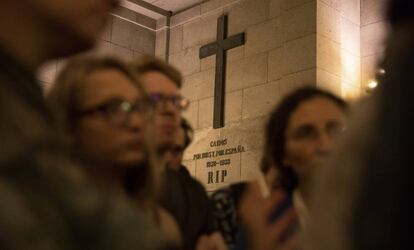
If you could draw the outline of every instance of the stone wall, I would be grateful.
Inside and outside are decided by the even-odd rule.
[[[184,114],[196,130],[195,140],[185,154],[185,164],[193,175],[202,181],[210,191],[232,182],[257,178],[263,143],[263,127],[269,113],[284,94],[301,85],[314,84],[316,77],[316,16],[317,0],[211,0],[172,17],[169,48],[169,61],[181,70],[185,77],[182,94],[191,100],[191,106]],[[199,48],[216,40],[217,18],[225,13],[228,13],[228,37],[242,32],[246,32],[246,45],[228,50],[226,80],[225,127],[221,129],[212,129],[215,64],[215,55],[199,60]],[[164,44],[165,34],[160,32],[157,36],[157,43]],[[165,49],[157,46],[156,53]]]
[[[211,0],[173,16],[171,20],[169,47],[166,47],[167,31],[157,32],[156,55],[163,56],[167,51],[169,62],[179,68],[186,78],[181,93],[191,100],[191,106],[184,114],[196,130],[195,141],[185,154],[185,164],[193,174],[205,184],[209,191],[233,182],[257,178],[263,143],[263,126],[270,111],[285,94],[300,86],[308,84],[327,89],[347,99],[355,99],[364,94],[366,79],[372,76],[370,69],[382,52],[382,40],[385,33],[382,28],[384,22],[380,11],[385,0]],[[225,128],[220,129],[212,129],[215,64],[215,55],[199,60],[199,48],[216,40],[217,18],[225,13],[229,15],[228,37],[241,32],[246,32],[246,45],[228,51],[226,81]],[[233,152],[233,148],[242,148],[241,152],[217,156],[224,151]],[[224,141],[226,145],[214,146]]]
[[[317,9],[317,77],[318,87],[324,87],[341,96],[347,99],[355,99],[359,97],[361,93],[360,78],[361,61],[360,44],[360,26],[361,22],[360,13],[361,13],[360,0],[318,0]]]
[[[156,27],[156,20],[144,16],[125,8],[121,8],[112,14],[111,15],[107,27],[102,33],[99,39],[97,46],[91,51],[86,53],[92,53],[104,55],[111,55],[128,60],[146,54],[154,55],[155,51]],[[59,69],[64,65],[65,59],[60,59],[47,63],[39,72],[38,77],[45,89],[49,89],[52,84]]]
[[[361,0],[361,58],[362,64],[361,83],[364,88],[368,84],[370,80],[375,79],[376,72],[380,67],[379,65],[382,59],[385,47],[386,37],[389,29],[385,14],[386,0]]]

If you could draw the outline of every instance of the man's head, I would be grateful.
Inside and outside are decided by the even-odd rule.
[[[9,35],[4,35],[1,37],[2,45],[11,48],[16,56],[28,57],[21,51],[25,49],[35,50],[31,56],[37,56],[40,64],[46,59],[69,55],[86,49],[92,47],[95,43],[99,34],[106,25],[109,15],[109,11],[113,10],[118,4],[118,0],[27,0],[23,1],[19,0],[2,0],[0,4],[2,19],[2,28],[12,31]],[[28,58],[22,58],[24,61]]]
[[[136,72],[146,91],[155,103],[154,128],[155,126],[154,137],[158,149],[162,151],[169,148],[174,145],[176,134],[180,124],[181,111],[189,105],[188,101],[182,98],[179,92],[182,82],[182,77],[178,70],[166,63],[153,57],[146,57],[138,61],[132,63],[132,67]]]
[[[193,136],[194,131],[189,123],[185,118],[181,118],[181,123],[179,128],[176,134],[174,144],[170,148],[170,149],[166,151],[164,157],[166,164],[170,169],[178,171],[181,167],[183,158],[183,154],[186,148],[191,144]]]

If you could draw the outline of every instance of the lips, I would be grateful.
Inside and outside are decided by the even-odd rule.
[[[124,144],[126,148],[134,150],[142,150],[144,148],[144,144],[142,139],[140,137],[139,139],[131,140],[127,142]]]
[[[175,133],[175,132],[177,128],[174,124],[170,123],[164,123],[166,124],[162,124],[160,127],[163,132],[168,133]]]

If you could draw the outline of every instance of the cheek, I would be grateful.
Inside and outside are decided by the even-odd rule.
[[[113,146],[116,142],[117,137],[113,130],[105,128],[105,126],[94,123],[89,123],[85,122],[80,124],[76,127],[75,134],[76,139],[81,145],[87,153],[94,154],[100,154],[107,153]]]
[[[302,143],[298,143],[292,142],[286,144],[285,155],[285,162],[288,166],[289,165],[295,169],[299,169],[306,168],[309,163],[310,163],[311,159],[311,151],[309,145],[306,145]]]

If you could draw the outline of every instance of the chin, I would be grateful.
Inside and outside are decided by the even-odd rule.
[[[142,155],[126,155],[122,157],[120,157],[117,161],[117,165],[120,166],[127,168],[135,167],[141,164],[145,161],[145,157]]]

